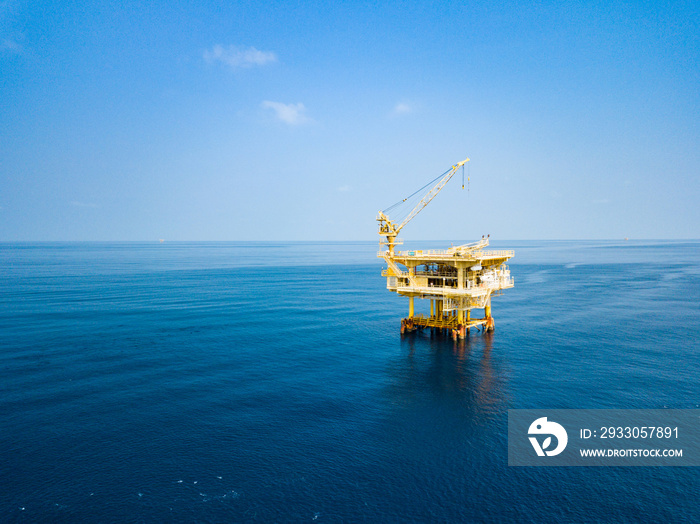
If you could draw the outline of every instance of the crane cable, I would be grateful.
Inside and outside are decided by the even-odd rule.
[[[405,202],[429,186],[433,184],[446,174],[454,168],[450,168],[440,175],[435,178],[413,193],[407,197],[401,200],[389,207],[381,212],[385,214],[392,209]]]
[[[469,195],[470,175],[470,167],[471,166],[467,167],[467,187],[468,195]],[[464,189],[464,163],[462,166],[462,189]]]

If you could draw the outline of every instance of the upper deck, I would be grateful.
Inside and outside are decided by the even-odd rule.
[[[397,262],[406,265],[414,266],[429,263],[440,263],[448,265],[452,262],[493,262],[506,261],[514,256],[514,250],[461,250],[448,249],[446,250],[423,250],[403,251],[395,252],[392,258]],[[388,251],[378,251],[378,257],[385,258],[390,255]],[[410,265],[405,263],[410,261]]]
[[[417,250],[397,251],[392,254],[387,250],[378,252],[378,257],[392,260],[408,267],[413,267],[425,264],[439,264],[457,267],[464,267],[469,264],[484,263],[489,266],[502,264],[514,256],[514,250],[484,250],[489,244],[489,239],[483,236],[479,241],[442,250]]]

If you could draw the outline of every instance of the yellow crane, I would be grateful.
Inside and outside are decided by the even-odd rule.
[[[427,192],[401,223],[397,225],[389,219],[385,212],[407,201],[412,195],[400,201],[383,211],[379,211],[377,219],[379,222],[379,234],[385,236],[387,240],[387,244],[390,253],[394,253],[394,248],[398,234],[403,227],[419,213],[442,189],[458,170],[458,169],[466,164],[471,159],[468,158],[454,165],[447,171],[438,177],[439,181]],[[433,179],[428,185],[435,181]]]
[[[500,294],[504,289],[513,287],[514,283],[506,263],[515,253],[511,250],[485,251],[490,239],[483,236],[479,241],[443,250],[420,250],[397,252],[395,247],[402,242],[396,238],[400,231],[423,209],[432,201],[459,169],[469,162],[469,158],[461,161],[408,197],[378,213],[379,234],[387,239],[379,244],[388,248],[379,252],[377,256],[386,260],[387,268],[381,274],[387,278],[387,289],[409,298],[409,315],[401,321],[401,333],[429,327],[435,331],[450,330],[454,338],[467,336],[471,327],[481,327],[489,331],[494,329],[494,321],[491,315],[491,297]],[[400,223],[390,219],[387,213],[405,203],[429,187],[428,190]],[[415,314],[414,298],[430,299],[430,315]],[[471,318],[471,309],[484,309],[484,318]]]

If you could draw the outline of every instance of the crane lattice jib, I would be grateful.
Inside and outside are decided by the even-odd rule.
[[[431,188],[428,192],[418,203],[408,215],[401,223],[400,225],[393,227],[394,225],[384,213],[380,213],[380,218],[386,220],[392,235],[397,235],[401,229],[421,211],[436,196],[452,177],[459,168],[469,161],[469,157],[453,166],[439,181],[436,185]]]

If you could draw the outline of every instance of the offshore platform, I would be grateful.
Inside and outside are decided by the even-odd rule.
[[[489,236],[484,236],[477,242],[452,247],[445,250],[427,250],[397,251],[395,247],[404,243],[397,238],[399,233],[442,189],[461,167],[464,178],[464,165],[469,162],[468,158],[453,166],[410,196],[378,213],[379,234],[385,238],[379,244],[384,247],[377,255],[386,261],[387,267],[381,274],[387,278],[387,289],[409,298],[408,316],[401,321],[401,334],[425,328],[450,332],[454,338],[464,338],[472,328],[494,331],[494,323],[491,308],[491,298],[501,294],[502,290],[513,287],[514,283],[506,262],[515,255],[513,250],[485,250],[489,243]],[[398,224],[390,219],[387,213],[398,209],[416,195],[421,199]],[[430,315],[414,314],[415,298],[430,300]],[[483,317],[476,318],[471,315],[474,309],[483,311]],[[429,187],[427,193],[422,192]]]

